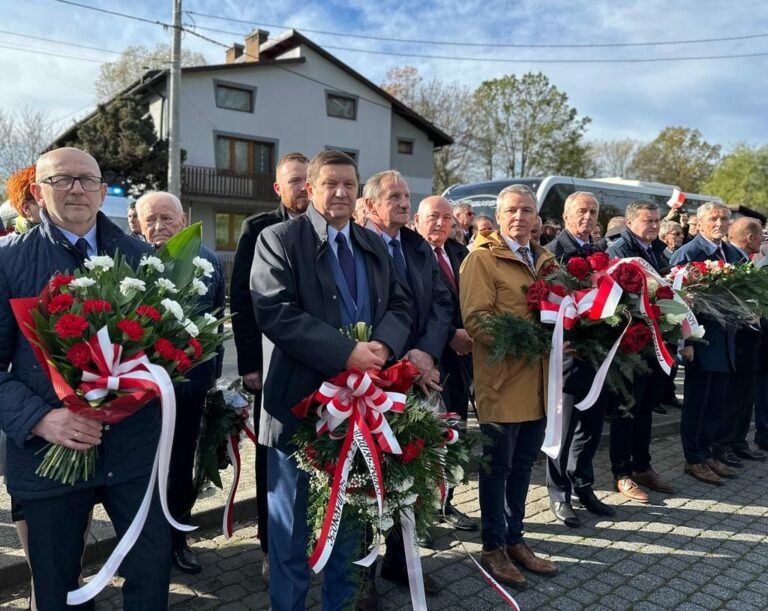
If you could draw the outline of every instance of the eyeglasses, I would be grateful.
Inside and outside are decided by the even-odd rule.
[[[56,191],[70,191],[77,180],[84,191],[91,192],[95,192],[100,190],[103,183],[102,178],[97,176],[80,176],[56,175],[44,179],[39,182],[48,184]]]

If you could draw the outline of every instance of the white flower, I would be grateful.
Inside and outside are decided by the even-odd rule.
[[[419,496],[415,494],[411,494],[409,495],[403,499],[402,504],[404,506],[410,506],[415,504]]]
[[[665,318],[668,324],[675,326],[681,325],[683,320],[686,318],[686,314],[665,314]]]
[[[462,467],[457,465],[451,469],[450,474],[450,478],[452,482],[459,483],[463,481],[464,477],[464,471]]]
[[[90,270],[100,269],[104,270],[108,270],[114,267],[114,261],[111,257],[107,256],[94,256],[87,259],[84,263],[85,267]]]
[[[216,317],[208,313],[204,313],[203,315],[203,319],[206,327],[207,326],[208,326],[216,323],[217,321]]]
[[[398,484],[394,489],[398,492],[405,492],[410,489],[413,485],[414,481],[412,477],[406,477],[403,481]]]
[[[161,300],[161,305],[177,319],[177,321],[183,324],[185,317],[183,309],[181,305],[177,302],[168,298]]]
[[[386,531],[390,529],[394,526],[394,522],[392,518],[388,516],[383,518],[381,522],[381,526],[382,530]]]
[[[83,289],[87,288],[96,284],[96,280],[92,278],[88,277],[80,277],[82,278],[77,278],[71,281],[68,286],[73,289]]]
[[[195,337],[199,334],[199,330],[196,324],[191,320],[187,318],[181,322],[181,323],[184,328],[189,334],[190,336]]]
[[[157,272],[162,273],[165,269],[165,267],[161,260],[158,257],[145,255],[142,258],[139,265],[142,266],[148,266],[154,268]]]
[[[166,292],[174,294],[178,292],[178,290],[173,282],[165,278],[160,278],[155,281],[155,285],[162,289]]]
[[[145,282],[139,279],[127,277],[121,280],[119,286],[120,291],[124,296],[129,297],[136,291],[144,291],[146,287]]]
[[[655,295],[657,289],[659,285],[658,281],[653,278],[648,277],[647,280],[647,287],[650,293],[654,295]]]
[[[201,281],[197,278],[194,278],[191,283],[192,289],[200,296],[205,296],[208,292],[208,287]]]
[[[690,337],[693,339],[700,339],[704,337],[705,333],[705,329],[703,325],[700,325],[698,329],[692,331],[692,333]]]
[[[199,272],[206,277],[212,277],[214,270],[213,264],[206,259],[198,256],[193,259],[193,263]]]

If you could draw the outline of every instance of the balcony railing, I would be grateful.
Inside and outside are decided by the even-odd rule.
[[[261,175],[220,169],[209,167],[184,165],[182,173],[182,193],[186,195],[197,195],[261,201],[274,201],[274,193],[273,189],[274,177],[266,175]]]

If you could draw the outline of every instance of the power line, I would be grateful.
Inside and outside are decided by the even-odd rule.
[[[15,32],[0,30],[0,34],[10,35],[26,39],[37,40],[45,42],[80,48],[120,55],[122,52],[102,48],[89,46],[42,37],[32,36],[32,35]]]
[[[701,43],[709,43],[755,39],[768,37],[768,33],[726,37],[663,41],[624,43],[545,44],[541,43],[480,43],[397,38],[319,30],[304,28],[297,28],[306,32],[324,35],[355,38],[378,41],[450,46],[512,48],[596,48],[629,47],[664,46]],[[296,29],[291,26],[283,25],[262,23],[246,20],[209,14],[193,11],[185,11],[186,14],[220,20],[246,24],[250,25],[286,29]]]
[[[172,24],[160,21],[127,14],[114,11],[72,1],[73,0],[51,0],[55,2],[87,9],[115,16],[118,16],[155,25],[159,25],[165,28],[173,28]]]
[[[31,48],[14,46],[0,44],[0,48],[3,48],[28,53],[36,54],[83,61],[102,64],[103,60],[84,57],[44,51],[44,50],[35,49]]]

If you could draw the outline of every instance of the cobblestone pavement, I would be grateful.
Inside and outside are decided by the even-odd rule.
[[[603,449],[596,458],[597,495],[618,508],[617,519],[605,520],[579,511],[585,525],[573,531],[554,521],[548,509],[543,464],[536,464],[527,509],[527,543],[538,553],[550,556],[561,566],[558,574],[548,579],[529,574],[530,588],[520,593],[511,592],[523,609],[590,610],[718,609],[763,610],[768,607],[768,463],[747,464],[736,479],[719,488],[700,483],[683,474],[679,437],[675,436],[653,440],[654,467],[676,485],[677,493],[666,497],[652,492],[652,501],[647,507],[628,501],[612,490],[607,452]],[[240,524],[234,538],[228,542],[215,532],[202,533],[193,543],[205,568],[199,576],[189,576],[173,572],[170,597],[171,609],[267,609],[269,602],[260,575],[262,559],[252,523]],[[440,596],[428,600],[431,609],[503,609],[508,608],[482,578],[446,525],[434,527],[435,550],[422,550],[424,571],[446,584]],[[379,578],[376,583],[387,609],[410,609],[409,592]],[[478,517],[476,481],[458,490],[455,501],[463,511]],[[18,586],[15,590],[0,590],[0,607],[20,609],[27,605],[27,589]],[[119,589],[112,586],[97,598],[97,610],[120,609]],[[479,536],[475,533],[457,533],[476,557],[480,551]],[[316,577],[307,602],[308,608],[319,608],[320,582]]]

